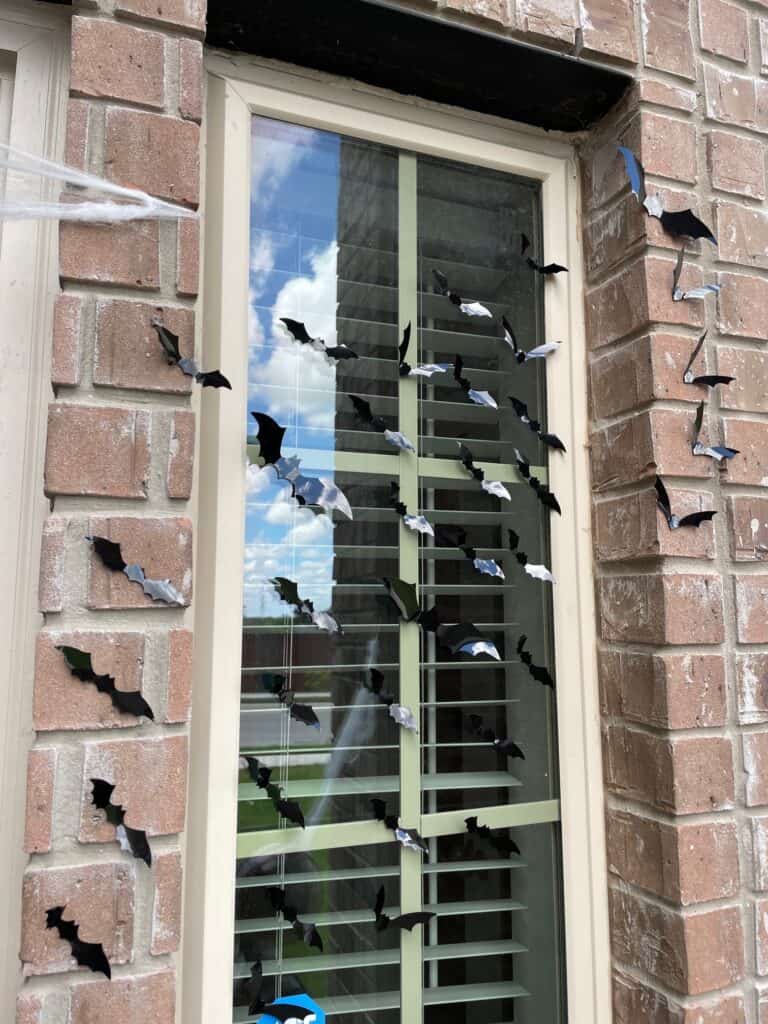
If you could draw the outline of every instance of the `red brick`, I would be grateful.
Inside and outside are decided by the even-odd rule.
[[[768,804],[768,730],[762,730],[745,733],[742,737],[743,769],[746,777],[745,788],[745,804],[749,807]]]
[[[605,731],[605,776],[607,785],[622,796],[647,803],[669,813],[689,814],[729,808],[733,806],[735,796],[731,741],[727,738],[712,735],[669,739],[623,726],[611,725]]]
[[[15,1024],[42,1024],[43,1000],[41,996],[32,993],[22,992],[17,996],[16,1007]]]
[[[190,30],[202,34],[205,29],[206,0],[116,0],[115,9],[117,14],[130,15],[164,25],[170,25]]]
[[[604,54],[632,62],[637,61],[637,51],[635,41],[635,30],[634,7],[632,0],[583,0],[581,6],[582,36],[585,53]]]
[[[88,159],[87,155],[89,130],[89,121],[91,105],[87,101],[71,98],[68,100],[67,111],[65,149],[65,161],[68,166],[82,170],[87,170]]]
[[[678,912],[649,903],[633,893],[614,889],[610,893],[610,914],[613,951],[618,960],[647,975],[679,993],[696,995],[726,987],[740,980],[744,973],[743,952],[743,935],[739,907],[725,907],[707,912]]]
[[[695,79],[695,63],[691,35],[689,0],[677,0],[673,4],[667,0],[642,0],[643,8],[641,13],[645,46],[645,62],[646,66],[671,73],[689,79]]]
[[[648,219],[634,195],[626,194],[617,203],[600,211],[584,227],[584,249],[588,279],[592,281],[603,278],[626,259],[628,253],[646,239]]]
[[[199,221],[191,219],[183,219],[178,222],[177,231],[177,256],[176,291],[179,296],[196,296],[198,292],[199,272],[199,252],[200,244]]]
[[[203,56],[201,43],[195,40],[181,39],[179,43],[179,112],[182,117],[199,123],[202,119],[203,107]]]
[[[175,629],[168,634],[168,695],[165,721],[171,723],[181,723],[189,720],[192,688],[192,677],[193,635],[189,630]]]
[[[124,186],[142,189],[158,197],[190,205],[196,205],[199,199],[199,152],[200,136],[198,124],[161,115],[120,108],[109,108],[106,115],[105,166],[109,178]]]
[[[20,956],[26,973],[35,975],[57,973],[76,969],[69,943],[59,937],[56,929],[46,929],[46,911],[55,906],[65,906],[64,919],[76,921],[80,926],[79,937],[84,941],[101,943],[111,964],[127,963],[132,956],[134,911],[134,873],[132,865],[124,863],[101,863],[30,871],[24,876],[22,931]]]
[[[182,871],[181,856],[179,852],[175,851],[162,854],[154,859],[153,870],[155,888],[154,893],[150,951],[152,955],[161,955],[177,952],[180,942],[182,887]]]
[[[33,748],[28,755],[26,799],[25,834],[24,850],[28,853],[43,853],[51,850],[52,838],[53,807],[57,757],[55,748]]]
[[[46,494],[90,495],[145,499],[147,494],[150,454],[150,412],[127,409],[54,403],[49,408],[45,479]]]
[[[604,714],[622,717],[631,721],[669,729],[699,728],[724,725],[726,720],[726,695],[724,662],[721,655],[663,654],[654,655],[630,652],[619,649],[602,649],[599,654],[601,701]]]
[[[528,36],[545,42],[551,45],[570,45],[574,43],[577,24],[573,0],[517,0],[517,28]]]
[[[107,694],[99,693],[94,685],[83,683],[72,675],[61,652],[56,650],[56,646],[70,646],[91,653],[94,672],[112,675],[119,690],[130,692],[141,690],[144,662],[145,642],[143,634],[126,632],[53,632],[45,630],[38,635],[37,642],[33,712],[35,730],[42,731],[126,727],[137,726],[143,720],[117,710]]]
[[[656,399],[678,399],[689,402],[700,396],[698,391],[683,382],[683,374],[696,341],[688,337],[663,333],[656,333],[642,337],[595,360],[590,364],[591,395],[594,415],[598,418],[607,418],[650,403]],[[698,358],[695,367],[697,373],[707,373],[706,348]]]
[[[694,125],[687,121],[656,113],[644,112],[641,118],[641,149],[643,166],[647,173],[688,183],[695,183],[697,179],[696,144],[696,131]]]
[[[509,6],[506,0],[441,0],[441,6],[445,9],[471,15],[475,18],[495,23],[496,27],[509,25],[510,21]]]
[[[73,92],[95,97],[122,100],[162,109],[165,99],[164,85],[165,63],[164,38],[160,33],[141,29],[102,18],[76,17],[72,21],[70,88]]]
[[[138,563],[144,570],[147,578],[169,580],[182,595],[186,605],[190,602],[192,593],[192,528],[190,520],[185,518],[160,518],[113,517],[90,519],[89,535],[105,537],[121,544],[123,558],[129,564]],[[140,585],[129,580],[124,574],[106,569],[96,555],[92,552],[88,594],[88,607],[94,609],[113,609],[151,607],[168,608],[164,603],[154,601],[144,594]]]
[[[51,377],[53,385],[62,386],[76,386],[80,380],[79,349],[82,309],[82,299],[75,295],[62,293],[57,295],[54,307],[54,313],[51,364]]]
[[[195,446],[195,413],[187,410],[174,412],[172,419],[167,471],[167,493],[170,498],[186,500],[190,498],[192,488]]]
[[[644,818],[634,813],[614,812],[607,816],[607,841],[609,870],[626,882],[644,889],[671,902],[687,905],[736,895],[739,889],[739,851],[736,824],[731,822],[684,825],[673,825]]]
[[[734,581],[737,627],[737,637],[740,643],[768,643],[768,575],[750,575],[748,576],[733,576]]]
[[[686,112],[692,112],[696,105],[696,96],[694,91],[677,86],[673,86],[668,83],[649,79],[643,79],[638,83],[640,100],[644,103],[651,103]]]
[[[735,659],[735,668],[736,696],[740,724],[756,724],[768,722],[768,654],[756,653],[752,654],[736,654]]]
[[[102,1024],[106,1021],[138,1022],[143,1020],[147,1024],[175,1024],[175,973],[171,970],[132,977],[122,977],[107,981],[91,981],[71,986],[71,1014],[68,1024]]]
[[[82,782],[82,808],[78,839],[82,843],[115,841],[115,828],[106,821],[103,813],[93,806],[91,778],[99,778],[115,784],[113,801],[126,809],[126,824],[146,831],[149,836],[179,833],[184,829],[188,741],[186,736],[174,735],[159,739],[86,742]],[[162,785],[162,800],[157,796]]]
[[[764,314],[768,301],[768,281],[763,278],[747,274],[720,273],[717,279],[722,288],[717,297],[717,321],[718,329],[721,333],[735,336],[768,340],[768,321]]]
[[[727,417],[723,419],[724,444],[737,450],[739,454],[726,462],[725,477],[729,483],[739,483],[760,486],[768,486],[768,422],[754,422]]]
[[[736,5],[720,0],[699,0],[699,17],[702,49],[716,55],[728,58],[741,63],[747,63],[749,56],[749,25],[746,11]]]
[[[658,510],[655,490],[647,489],[640,492],[598,502],[594,508],[594,537],[596,558],[600,561],[628,561],[652,557],[669,556],[710,559],[714,557],[714,536],[711,523],[704,524],[697,530],[670,530],[665,520]],[[712,507],[712,494],[668,489],[673,507],[679,515]]]
[[[40,612],[45,613],[61,612],[63,605],[63,583],[66,525],[64,520],[50,516],[44,523],[42,536],[38,590],[38,607]]]
[[[722,586],[719,576],[691,574],[601,577],[598,582],[601,636],[607,641],[648,643],[687,644],[691,643],[714,644],[723,642]]]
[[[122,300],[100,301],[98,307],[93,376],[95,385],[182,394],[191,392],[191,378],[174,365],[169,365],[152,324],[153,319],[158,318],[179,338],[179,349],[183,357],[194,357],[194,314],[191,310]]]
[[[756,972],[758,976],[765,976],[768,972],[768,900],[758,900],[754,902],[755,959]]]
[[[586,209],[591,210],[603,205],[620,193],[628,191],[628,182],[624,160],[618,150],[618,146],[625,146],[640,154],[641,141],[640,128],[640,119],[638,115],[629,121],[617,135],[610,133],[607,139],[596,136],[594,140],[590,140],[580,154],[581,158],[580,169],[582,174],[583,192]]]
[[[700,328],[703,323],[703,303],[681,301],[675,302],[672,298],[672,281],[676,260],[671,260],[649,257],[646,261],[648,307],[647,316],[650,321],[657,321]],[[702,284],[702,272],[700,267],[695,264],[688,263],[685,268],[685,287],[694,287]],[[700,211],[707,220],[706,214]]]
[[[754,198],[766,198],[764,144],[757,139],[745,138],[725,131],[712,131],[707,134],[707,150],[710,179],[713,187],[720,190]]]
[[[733,496],[729,498],[730,532],[732,540],[732,556],[737,561],[751,561],[764,560],[768,555],[768,498],[745,496]]]
[[[743,1024],[746,1018],[743,996],[739,995],[720,995],[695,1003],[687,1001],[685,1006],[636,979],[617,973],[614,977],[614,1024]]]
[[[89,224],[76,222],[62,222],[60,226],[59,254],[60,260],[60,274],[63,279],[89,283],[119,285],[146,290],[157,290],[159,286],[159,238],[157,221],[147,220],[114,225]]]
[[[711,64],[704,64],[705,108],[707,117],[726,124],[732,124],[751,129],[761,129],[765,127],[760,94],[754,79],[744,75],[739,75]]]
[[[761,74],[765,75],[768,71],[768,19],[758,18],[759,29]]]
[[[764,383],[768,375],[768,355],[758,351],[732,348],[720,346],[718,350],[718,360],[717,373],[736,378],[719,392],[720,408],[739,410],[749,412],[768,412],[768,398]]]
[[[748,853],[751,865],[751,886],[758,891],[768,891],[768,817],[762,816],[754,816],[747,819],[749,832],[748,837],[749,842]]]
[[[759,210],[740,206],[724,201],[718,201],[716,205],[717,211],[717,233],[719,241],[719,255],[721,259],[749,267],[768,268],[768,215]],[[732,299],[735,303],[735,298],[722,296],[724,303]],[[748,285],[754,290],[756,286]],[[762,326],[761,333],[766,330]]]

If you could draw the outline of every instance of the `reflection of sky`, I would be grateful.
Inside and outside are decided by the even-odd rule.
[[[304,322],[311,335],[335,344],[337,292],[337,224],[340,136],[260,118],[252,119],[249,333],[249,410],[265,412],[287,428],[282,454],[300,454],[304,474],[332,476],[335,408],[335,369],[321,353],[291,340],[278,318],[288,317]],[[249,617],[291,613],[265,580],[278,574],[297,581],[300,595],[314,600],[319,610],[330,607],[333,564],[332,521],[324,514],[319,515],[291,500],[288,485],[276,482],[272,470],[260,473],[254,467],[249,470],[246,516],[245,611]],[[255,434],[255,423],[249,416],[248,433]]]

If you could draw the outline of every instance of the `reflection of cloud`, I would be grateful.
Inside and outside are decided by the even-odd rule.
[[[251,200],[261,207],[269,206],[284,180],[297,166],[304,156],[313,152],[312,143],[317,134],[315,130],[280,122],[271,121],[266,124],[258,118],[254,118],[251,146]]]
[[[250,270],[251,289],[250,294],[251,303],[260,298],[265,290],[269,276],[274,267],[275,259],[271,235],[267,231],[262,231],[251,240]]]

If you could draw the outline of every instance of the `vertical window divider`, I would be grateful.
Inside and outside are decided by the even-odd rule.
[[[419,624],[401,622],[399,627],[400,687],[400,703],[412,709],[419,724],[419,732],[400,729],[400,817],[404,827],[419,828],[421,816],[421,723],[420,705]],[[416,359],[418,339],[418,236],[417,213],[417,156],[400,152],[398,159],[398,316],[399,338],[410,321],[412,330],[411,356]],[[416,444],[417,454],[401,452],[399,458],[400,498],[415,514],[419,498],[418,450],[419,446],[418,378],[399,377],[398,391],[399,429]],[[422,936],[420,927],[411,931],[401,930],[401,1007],[409,1006],[413,1012],[422,1006]],[[418,911],[422,905],[422,881],[421,856],[403,847],[401,854],[400,903],[402,912]],[[419,563],[418,534],[406,528],[401,520],[399,527],[399,575],[405,580],[418,583]]]

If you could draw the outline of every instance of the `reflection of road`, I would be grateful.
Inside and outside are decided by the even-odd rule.
[[[256,705],[251,708],[242,708],[240,718],[240,748],[257,750],[266,749],[276,749],[281,746],[284,710],[271,707],[260,707]],[[330,700],[330,693],[321,693],[306,701],[311,704],[320,722],[319,728],[307,726],[299,722],[290,720],[290,746],[292,750],[308,747],[331,746],[333,739],[331,720],[333,706],[326,702]],[[327,761],[327,755],[320,755],[317,761]]]

